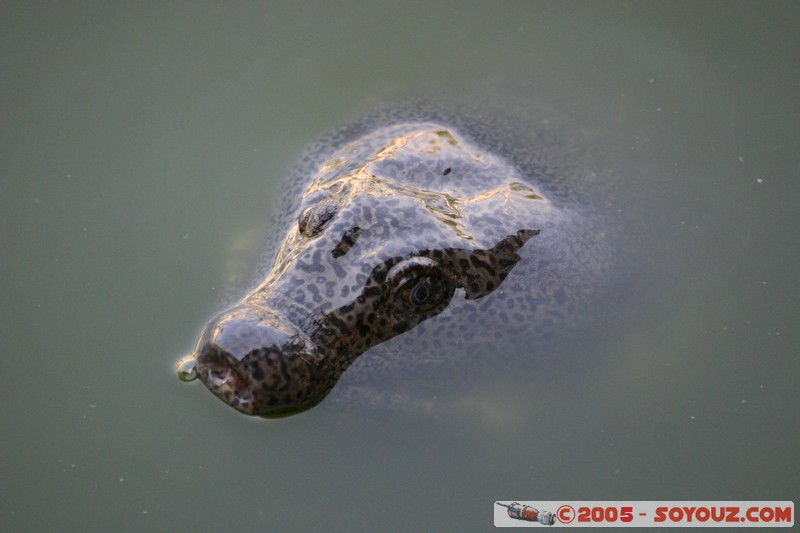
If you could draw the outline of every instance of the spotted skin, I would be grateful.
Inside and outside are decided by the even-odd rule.
[[[262,279],[240,302],[214,319],[203,332],[195,351],[198,377],[212,393],[242,413],[270,417],[286,416],[311,408],[323,400],[352,365],[365,377],[444,359],[442,345],[459,337],[461,341],[479,321],[504,322],[518,329],[524,323],[529,331],[549,330],[567,322],[592,288],[608,260],[604,229],[592,228],[591,217],[570,208],[581,198],[578,190],[568,202],[562,201],[564,180],[524,149],[522,158],[504,147],[513,138],[491,133],[488,125],[416,110],[379,114],[337,132],[311,148],[290,177],[293,185],[282,210],[288,216],[276,225],[283,234]],[[379,349],[396,336],[399,347],[407,336],[415,342],[412,354],[384,358]],[[511,291],[498,290],[519,265],[527,265]],[[537,180],[556,185],[550,192],[538,185]],[[497,335],[508,335],[509,328],[496,327]],[[491,310],[478,303],[491,300]]]

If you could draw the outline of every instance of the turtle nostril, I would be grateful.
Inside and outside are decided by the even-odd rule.
[[[250,407],[253,401],[253,395],[250,389],[246,387],[240,389],[236,392],[235,396],[239,406],[242,408]]]
[[[231,369],[221,364],[211,364],[207,370],[207,382],[211,385],[218,388],[225,384],[230,374]]]

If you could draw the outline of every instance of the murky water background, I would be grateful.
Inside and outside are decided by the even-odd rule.
[[[1,92],[0,117],[0,344],[2,348],[0,526],[3,531],[112,531],[388,529],[481,530],[491,529],[494,500],[619,499],[798,499],[800,256],[800,181],[800,42],[800,10],[795,2],[653,3],[470,3],[168,4],[36,4],[21,2],[0,7]],[[571,341],[561,353],[531,357],[530,367],[491,374],[456,406],[418,417],[322,409],[279,421],[248,420],[213,398],[202,386],[178,383],[171,367],[224,299],[231,276],[252,270],[287,168],[306,144],[388,90],[413,88],[432,82],[464,90],[488,80],[519,88],[521,96],[566,110],[570,123],[593,143],[586,151],[623,184],[632,219],[628,237],[635,253],[609,306],[617,317]]]

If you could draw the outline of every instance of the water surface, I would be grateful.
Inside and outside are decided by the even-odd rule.
[[[618,499],[798,500],[798,340],[800,244],[797,240],[800,161],[798,7],[796,3],[366,3],[178,5],[34,4],[19,2],[1,8],[0,298],[3,387],[0,523],[4,531],[78,531],[390,529],[485,530],[491,527],[494,500]],[[225,291],[255,263],[287,168],[307,143],[389,91],[436,83],[461,90],[488,81],[519,88],[520,97],[564,113],[551,116],[586,142],[587,157],[620,183],[621,199],[631,219],[626,237],[633,255],[606,304],[614,319],[602,317],[557,353],[531,355],[531,366],[474,380],[460,404],[419,417],[320,408],[279,422],[241,417],[200,387],[178,383],[171,367],[229,295]]]

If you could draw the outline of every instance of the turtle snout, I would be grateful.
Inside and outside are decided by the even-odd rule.
[[[240,306],[224,313],[211,322],[202,336],[197,353],[197,376],[213,394],[242,413],[270,417],[284,416],[308,409],[325,397],[327,391],[320,396],[320,383],[325,360],[305,333],[298,327],[268,309],[254,306]]]
[[[237,361],[242,361],[255,351],[271,348],[275,348],[279,350],[288,349],[294,344],[303,343],[303,333],[292,324],[267,310],[254,308],[238,308],[227,312],[222,315],[210,325],[207,331],[210,335],[206,342],[217,346]]]

